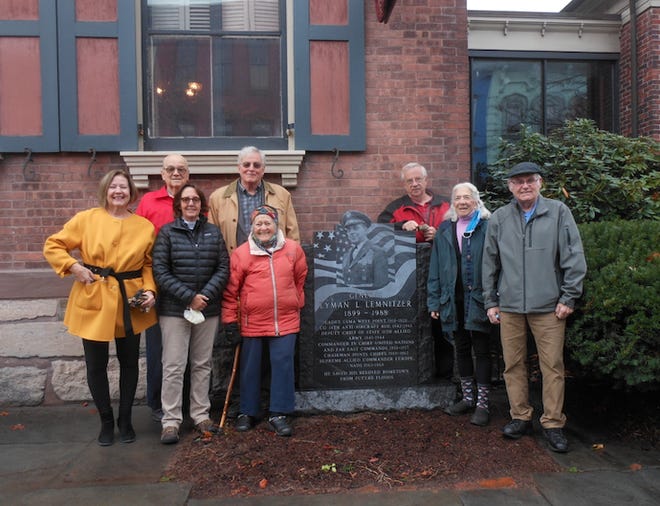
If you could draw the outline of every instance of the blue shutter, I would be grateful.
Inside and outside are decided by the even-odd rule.
[[[295,149],[330,151],[335,149],[349,151],[362,151],[366,149],[365,65],[365,49],[364,2],[360,0],[348,0],[348,24],[340,26],[336,25],[310,25],[309,12],[309,0],[295,0],[294,5],[295,122]],[[310,58],[310,45],[311,41],[348,41],[350,94],[349,103],[349,134],[313,134],[312,129],[312,112]]]
[[[51,0],[39,0],[39,20],[33,21],[0,21],[0,37],[39,37],[41,77],[41,89],[42,135],[12,136],[0,136],[0,152],[22,152],[26,149],[36,152],[48,152],[59,151],[58,122],[57,52],[55,3]],[[9,107],[20,107],[22,104],[10,104]]]
[[[136,61],[135,3],[131,1],[117,0],[117,22],[82,22],[75,19],[75,0],[58,0],[58,33],[60,102],[61,106],[60,122],[62,151],[87,151],[91,149],[102,151],[136,150],[138,146]],[[79,133],[78,116],[78,100],[76,54],[76,41],[77,37],[104,38],[118,38],[119,99],[120,131],[118,135],[83,135]]]

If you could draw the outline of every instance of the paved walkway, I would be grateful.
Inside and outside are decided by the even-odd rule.
[[[219,504],[231,506],[285,506],[358,505],[363,506],[460,505],[465,506],[536,505],[573,506],[655,506],[660,505],[660,452],[612,442],[605,443],[603,449],[595,451],[591,445],[600,442],[585,429],[569,427],[567,431],[572,451],[567,454],[552,454],[567,472],[541,474],[535,477],[536,489],[511,489],[459,491],[447,490],[305,496],[276,496],[206,500],[189,499],[190,486],[182,483],[161,482],[164,468],[175,447],[159,444],[159,425],[151,421],[149,408],[137,406],[134,411],[134,425],[139,438],[135,443],[126,445],[116,442],[113,446],[104,448],[98,446],[95,439],[99,426],[98,418],[91,406],[71,405],[51,407],[0,408],[0,505],[68,505],[83,504],[106,505],[194,505]]]

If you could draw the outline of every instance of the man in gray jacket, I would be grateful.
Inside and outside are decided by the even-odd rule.
[[[576,299],[581,295],[583,279],[586,273],[586,264],[580,235],[570,210],[562,202],[542,197],[540,193],[542,182],[540,166],[530,162],[523,162],[514,166],[508,175],[508,187],[514,198],[512,202],[493,213],[488,226],[483,255],[483,285],[485,306],[490,322],[501,325],[501,338],[505,367],[504,378],[509,399],[511,420],[502,430],[505,437],[516,439],[531,431],[533,410],[529,402],[527,365],[527,325],[531,329],[538,352],[543,383],[542,398],[544,411],[539,421],[552,451],[563,452],[568,451],[568,442],[562,430],[567,420],[563,412],[564,396],[564,372],[563,353],[566,319],[573,312]]]

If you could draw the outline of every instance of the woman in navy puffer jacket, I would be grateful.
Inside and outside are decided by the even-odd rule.
[[[173,198],[175,220],[161,228],[152,252],[154,276],[159,287],[158,308],[159,320],[163,336],[162,432],[160,441],[166,444],[176,443],[179,438],[178,430],[182,422],[182,401],[183,379],[188,359],[190,363],[190,415],[200,433],[212,432],[216,429],[209,417],[210,404],[209,395],[212,349],[219,322],[220,306],[223,291],[229,277],[229,258],[223,237],[218,227],[209,223],[204,215],[207,209],[206,196],[192,184],[185,184]]]

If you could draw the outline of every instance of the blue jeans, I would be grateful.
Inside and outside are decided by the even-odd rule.
[[[160,326],[157,322],[156,324],[146,329],[145,333],[146,341],[147,377],[147,389],[146,398],[147,404],[152,410],[161,409],[162,364],[162,334]]]
[[[270,392],[270,413],[286,414],[292,413],[295,407],[294,353],[296,340],[296,333],[278,337],[243,338],[241,347],[240,366],[240,413],[255,417],[260,416],[261,364],[262,351],[265,344],[269,347],[271,371]]]

